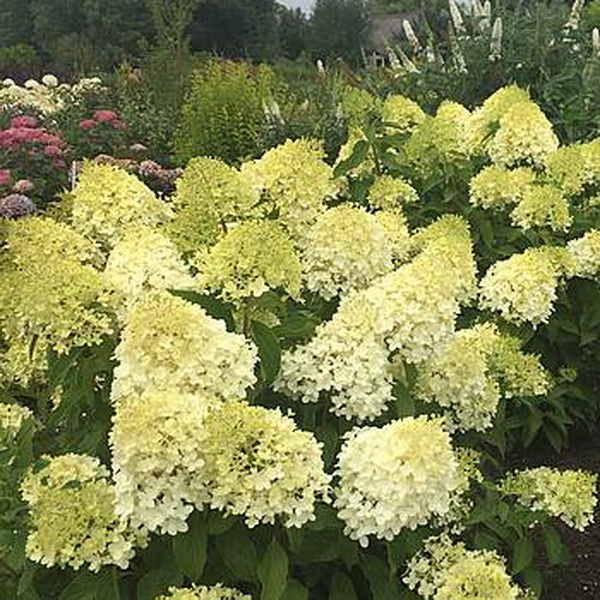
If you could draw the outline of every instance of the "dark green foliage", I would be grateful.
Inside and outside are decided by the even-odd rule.
[[[366,46],[370,17],[368,4],[363,0],[317,0],[311,19],[311,36],[310,49],[312,58],[330,61],[341,58],[355,65],[361,62],[361,51]]]

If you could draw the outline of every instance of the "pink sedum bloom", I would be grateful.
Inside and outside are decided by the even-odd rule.
[[[44,149],[44,153],[46,156],[53,157],[58,157],[62,156],[63,152],[63,151],[59,146],[53,144],[46,146]]]
[[[118,120],[113,120],[111,124],[114,129],[120,131],[124,131],[128,129],[128,125],[124,122],[120,120],[116,119]]]
[[[80,122],[80,125],[79,125],[82,130],[87,131],[91,130],[95,125],[95,121],[91,119],[85,119]]]
[[[10,124],[12,128],[36,128],[39,123],[37,118],[33,116],[25,115],[21,115],[11,119]]]
[[[94,114],[94,120],[101,122],[109,122],[117,120],[118,116],[116,112],[109,110],[97,110]]]
[[[11,190],[17,194],[27,194],[31,192],[35,189],[35,185],[31,181],[27,179],[18,180],[13,186]]]
[[[6,169],[0,169],[0,186],[4,186],[9,184],[11,179],[11,174],[10,170]]]

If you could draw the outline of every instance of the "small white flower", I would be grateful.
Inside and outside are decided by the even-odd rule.
[[[46,86],[50,88],[54,88],[58,86],[59,82],[56,76],[55,76],[51,74],[47,74],[42,77],[42,83]]]

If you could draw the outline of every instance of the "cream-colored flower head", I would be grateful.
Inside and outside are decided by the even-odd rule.
[[[227,300],[237,303],[252,297],[257,297],[270,290],[280,290],[294,297],[299,297],[302,285],[302,267],[300,259],[292,241],[278,222],[271,220],[250,221],[235,226],[227,232],[217,244],[198,258],[196,265],[199,271],[197,282],[200,287],[215,293]]]
[[[134,555],[136,546],[144,541],[143,537],[133,533],[115,511],[115,490],[109,479],[108,470],[100,464],[96,458],[73,454],[68,454],[52,458],[44,457],[48,463],[38,471],[28,473],[21,486],[22,495],[30,510],[30,529],[25,548],[28,558],[47,567],[57,566],[78,569],[85,565],[92,571],[98,571],[103,565],[115,565],[125,570]]]
[[[488,209],[505,209],[519,202],[524,194],[533,183],[535,178],[535,172],[529,168],[524,167],[511,170],[497,165],[491,165],[481,170],[470,182],[470,192],[469,199],[472,205]]]
[[[110,437],[115,486],[117,513],[134,528],[143,531],[155,531],[172,535],[187,530],[187,520],[194,507],[201,509],[208,498],[204,477],[205,465],[203,447],[206,439],[205,420],[212,398],[187,394],[176,391],[161,391],[129,396],[121,400],[117,408]]]
[[[105,270],[105,274],[108,284],[117,291],[125,308],[128,309],[143,296],[151,292],[173,289],[182,290],[195,287],[195,282],[172,241],[163,234],[160,230],[148,227],[136,227],[128,230],[115,245],[109,254]]]
[[[569,252],[574,261],[575,267],[575,275],[583,278],[596,279],[600,273],[600,231],[596,229],[592,229],[579,238],[569,242],[567,246]]]
[[[260,523],[273,523],[277,520],[287,527],[300,527],[315,518],[315,503],[327,497],[330,478],[325,472],[320,445],[311,433],[299,430],[291,418],[283,415],[279,410],[230,401],[215,407],[210,412],[206,422],[207,436],[202,445],[206,466],[205,480],[212,508],[229,514],[242,515],[248,526],[252,527]]]
[[[549,155],[559,147],[559,141],[553,130],[552,125],[538,106],[532,102],[525,102],[515,105],[508,109],[499,120],[499,128],[486,145],[486,150],[493,163],[509,167],[525,165],[540,167],[544,166]]]
[[[548,156],[546,172],[550,182],[557,186],[568,196],[575,196],[583,193],[591,186],[600,184],[600,138],[587,143],[578,143],[559,148]]]
[[[205,157],[198,157],[189,161],[182,175],[178,180],[173,201],[175,208],[175,217],[168,227],[169,234],[183,253],[193,253],[217,242],[226,230],[228,224],[249,218],[253,213],[253,209],[259,200],[259,193],[239,171],[218,159]]]
[[[549,389],[549,377],[540,363],[538,358],[521,352],[518,340],[503,336],[494,325],[486,324],[459,331],[451,341],[436,355],[418,366],[417,394],[426,402],[433,402],[446,409],[446,421],[449,429],[465,431],[472,429],[482,431],[491,426],[501,397],[544,395]]]
[[[415,203],[419,200],[417,192],[409,182],[401,178],[395,178],[388,175],[381,175],[376,178],[368,193],[367,199],[370,206],[375,209],[382,209],[392,211],[400,211],[407,205]]]
[[[202,308],[165,292],[147,295],[136,304],[128,314],[120,342],[115,352],[118,364],[114,372],[115,377],[111,393],[112,401],[119,402],[123,397],[148,391],[169,390],[197,394],[210,399],[244,398],[247,389],[255,383],[254,367],[256,360],[256,349],[244,336],[227,331],[223,321],[210,318]]]
[[[480,304],[481,308],[497,311],[507,320],[517,323],[529,322],[535,326],[548,321],[553,310],[559,284],[567,277],[571,277],[574,272],[574,261],[567,249],[554,247],[530,248],[521,254],[516,254],[505,260],[497,262],[490,267],[480,283]]]
[[[156,226],[170,219],[170,210],[166,203],[160,201],[150,189],[133,175],[110,165],[94,163],[87,163],[83,165],[78,182],[72,195],[72,213],[73,227],[79,232],[98,242],[106,248],[111,248],[125,233],[130,227],[149,226]]]
[[[167,594],[159,596],[155,600],[252,600],[251,596],[243,594],[237,590],[218,584],[210,587],[193,585],[191,588],[179,588],[171,587]]]
[[[9,433],[9,435],[13,436],[17,434],[25,422],[33,418],[33,413],[26,407],[13,403],[8,403],[0,402],[0,430],[3,430]]]
[[[242,174],[252,186],[264,194],[267,201],[264,205],[264,209],[276,211],[280,221],[295,239],[303,239],[307,229],[325,209],[325,201],[337,192],[338,186],[333,177],[333,170],[324,160],[324,153],[320,144],[314,140],[300,139],[295,141],[290,140],[266,152],[260,159],[245,163],[241,169]]]
[[[504,559],[495,552],[487,550],[468,550],[462,542],[453,542],[447,534],[425,540],[425,547],[410,560],[403,581],[423,598],[427,600],[471,600],[475,598],[485,598],[491,600],[518,600],[523,597],[524,590],[512,582],[507,572]]]
[[[432,517],[446,513],[450,507],[450,495],[458,484],[458,464],[452,449],[449,435],[442,427],[440,421],[423,416],[415,418],[410,417],[393,422],[381,428],[367,427],[354,429],[348,434],[338,457],[335,475],[338,477],[334,505],[338,510],[338,516],[345,524],[344,533],[367,547],[370,535],[390,542],[406,528],[413,529],[426,524]]]
[[[554,469],[549,467],[539,467],[514,472],[506,477],[500,484],[500,488],[504,493],[516,496],[519,502],[533,510],[542,512],[559,519],[569,526],[582,531],[594,521],[594,512],[597,505],[597,490],[598,474],[584,471]]]
[[[366,288],[376,278],[391,271],[393,267],[394,243],[376,217],[365,210],[347,203],[328,210],[322,214],[308,231],[305,242],[302,247],[302,257],[308,290],[319,293],[325,299]]]
[[[113,317],[111,311],[112,298],[102,273],[94,267],[99,259],[99,253],[92,243],[66,225],[45,217],[33,217],[11,223],[8,229],[5,251],[0,269],[0,327],[9,344],[17,344],[38,337],[42,347],[51,347],[59,352],[65,352],[75,346],[95,345],[113,331]]]
[[[424,121],[426,116],[422,109],[417,105],[419,104],[404,96],[395,94],[387,97],[384,102],[381,111],[381,117],[384,122],[388,122],[394,125],[392,131],[395,133],[410,133],[416,126]]]
[[[551,185],[531,185],[524,191],[520,200],[511,213],[510,217],[513,224],[525,230],[546,227],[554,231],[567,231],[573,222],[568,201],[559,189]]]
[[[328,393],[334,414],[361,421],[375,418],[383,412],[391,399],[394,368],[390,358],[394,352],[402,360],[414,363],[422,361],[439,349],[452,333],[460,302],[468,300],[473,294],[475,268],[467,226],[459,217],[442,218],[411,238],[412,251],[420,253],[413,261],[378,279],[366,289],[343,298],[338,310],[330,320],[319,327],[311,341],[283,354],[280,375],[275,384],[277,389],[304,402],[317,402],[322,392]]]

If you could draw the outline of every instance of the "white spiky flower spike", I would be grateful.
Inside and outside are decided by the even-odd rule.
[[[451,18],[457,35],[463,34],[465,28],[464,24],[464,20],[461,12],[455,0],[449,0],[449,6]]]
[[[316,62],[317,71],[322,74],[326,73],[325,72],[325,70],[323,62],[320,58]]]
[[[403,28],[406,36],[412,47],[414,53],[416,54],[422,51],[422,46],[410,22],[405,19],[402,23]]]
[[[403,68],[407,71],[413,73],[418,73],[420,72],[418,68],[408,56],[402,49],[401,47],[397,45],[396,48],[397,55],[400,59]]]
[[[600,59],[600,31],[596,26],[592,31],[592,44],[593,56]]]
[[[483,14],[483,7],[480,1],[481,0],[472,0],[471,5],[470,3],[471,12],[472,16],[476,18],[481,17]]]
[[[497,17],[495,21],[493,26],[490,45],[490,60],[494,61],[500,59],[502,50],[502,44],[503,28],[502,21],[501,17]]]
[[[481,23],[482,30],[489,28],[491,21],[491,4],[490,0],[486,0],[483,5],[483,9]]]
[[[581,18],[582,11],[585,0],[574,0],[571,10],[570,16],[565,26],[565,29],[573,31],[578,29]]]
[[[389,45],[386,50],[387,50],[388,59],[390,64],[390,67],[394,70],[402,70],[402,65],[400,60],[393,49]]]

